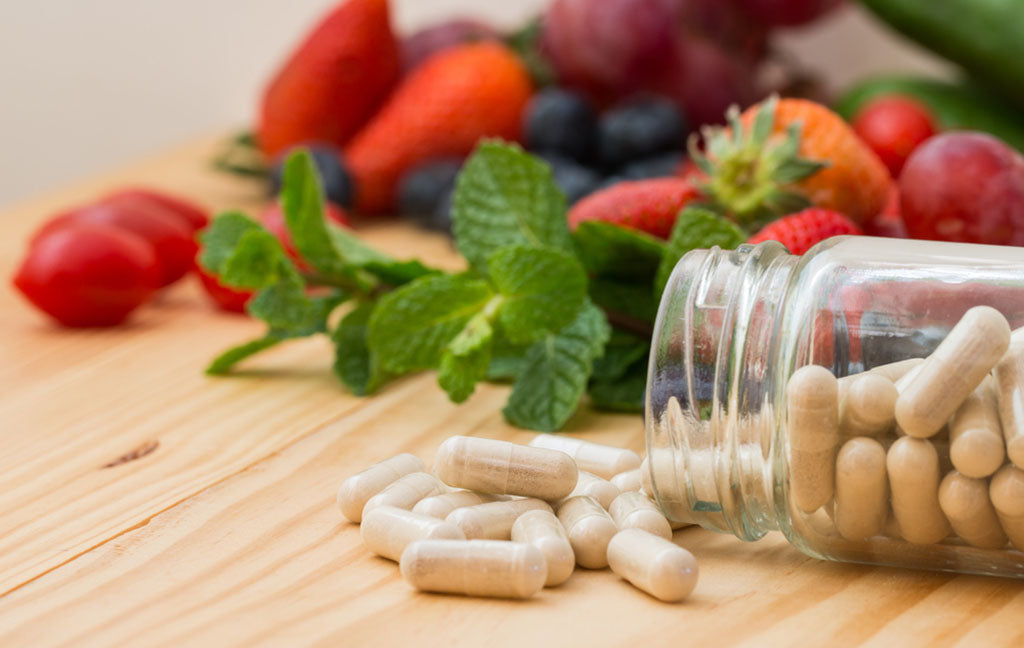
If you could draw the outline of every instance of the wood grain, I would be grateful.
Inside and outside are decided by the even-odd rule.
[[[345,523],[333,505],[333,492],[345,476],[395,452],[411,451],[428,460],[439,443],[453,433],[526,441],[531,434],[505,425],[499,413],[508,388],[487,385],[460,407],[447,402],[430,373],[401,380],[370,400],[347,396],[330,375],[329,347],[319,339],[289,344],[252,361],[240,376],[211,380],[200,371],[216,350],[260,331],[252,321],[212,311],[193,284],[174,289],[124,329],[82,332],[55,329],[22,304],[5,285],[0,291],[0,422],[0,592],[0,645],[389,645],[399,643],[454,646],[547,644],[608,646],[677,643],[736,645],[1020,645],[1024,640],[1024,586],[1007,580],[825,563],[805,557],[777,535],[753,544],[694,528],[678,531],[676,540],[696,553],[702,572],[694,596],[683,605],[662,604],[638,592],[606,570],[577,573],[566,585],[521,603],[415,593],[400,580],[396,566],[361,549],[356,526]],[[256,187],[208,172],[209,139],[9,211],[0,217],[0,270],[9,275],[29,232],[47,213],[130,181],[175,189],[217,208],[254,206],[261,200]],[[438,264],[457,264],[447,242],[392,222],[363,224],[367,238],[401,256],[423,256]],[[568,433],[641,450],[643,429],[637,416],[599,416],[584,409],[571,420]]]

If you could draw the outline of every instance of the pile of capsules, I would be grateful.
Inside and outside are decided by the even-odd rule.
[[[374,465],[342,482],[336,500],[345,518],[361,524],[360,535],[368,550],[399,563],[403,578],[415,588],[426,591],[506,598],[529,598],[545,587],[563,584],[578,565],[592,570],[607,567],[634,586],[665,602],[685,599],[696,585],[698,570],[693,554],[672,542],[672,525],[643,491],[641,458],[632,451],[566,437],[542,434],[525,446],[504,441],[462,436],[449,437],[437,450],[431,475],[418,457],[403,453]]]
[[[824,508],[834,525],[834,532],[847,541],[861,541],[880,535],[922,545],[949,541],[954,533],[965,544],[983,549],[1024,548],[1024,328],[1011,333],[1006,317],[993,308],[981,306],[970,309],[929,357],[887,365],[837,380],[826,368],[809,365],[796,370],[787,385],[788,410],[790,491],[793,504],[808,515]]]

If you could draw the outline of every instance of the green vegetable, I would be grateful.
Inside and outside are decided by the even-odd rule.
[[[454,403],[467,400],[481,380],[514,381],[504,414],[511,424],[538,430],[556,431],[573,415],[588,389],[593,407],[637,412],[642,403],[652,326],[660,294],[654,283],[660,269],[674,264],[683,247],[730,243],[735,228],[708,216],[686,212],[669,244],[640,233],[601,223],[586,223],[571,236],[567,225],[565,197],[555,185],[549,166],[513,145],[484,141],[463,167],[453,199],[456,243],[472,269],[448,274],[413,260],[396,260],[366,245],[350,232],[325,222],[323,192],[308,152],[298,150],[285,162],[282,200],[287,228],[305,263],[300,270],[267,229],[239,213],[224,213],[203,233],[201,263],[228,284],[257,291],[247,310],[268,325],[265,335],[224,352],[207,368],[210,373],[226,373],[240,361],[290,338],[326,334],[335,347],[333,371],[353,394],[370,394],[389,380],[413,371],[436,370],[438,383]]]
[[[898,31],[922,45],[962,66],[977,78],[1024,109],[1024,4],[1017,0],[863,0],[863,4]]]
[[[967,82],[954,82],[908,77],[879,77],[864,81],[847,91],[835,106],[837,112],[849,121],[853,120],[866,103],[878,97],[893,95],[905,96],[918,101],[930,110],[941,130],[961,129],[983,131],[998,137],[1020,151],[1024,151],[1024,113],[1013,108],[987,90]]]

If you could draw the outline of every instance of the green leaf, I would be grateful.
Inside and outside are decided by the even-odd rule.
[[[500,248],[516,245],[547,246],[571,252],[572,248],[566,217],[566,199],[555,183],[549,166],[542,161],[527,154],[517,145],[490,140],[482,142],[464,165],[458,177],[453,198],[453,226],[458,249],[473,267],[483,272],[491,255]]]
[[[596,221],[586,221],[579,224],[572,236],[579,257],[587,271],[594,275],[631,278],[641,278],[648,282],[653,281],[666,247],[664,242],[643,232],[608,223]]]
[[[740,229],[711,210],[700,207],[688,207],[682,211],[673,227],[668,243],[668,247],[658,271],[655,283],[655,292],[660,296],[677,262],[688,252],[695,249],[718,246],[724,249],[733,249],[745,241],[746,237]]]
[[[490,286],[484,281],[464,275],[446,275],[442,274],[423,277],[401,287],[381,298],[369,321],[368,343],[371,353],[375,355],[383,369],[400,374],[412,371],[437,367],[445,348],[476,314],[482,310],[494,296]]]
[[[489,274],[502,298],[498,317],[506,336],[512,343],[529,343],[547,333],[558,331],[573,319],[585,301],[587,284],[586,275],[576,258],[565,252],[551,248],[534,248],[523,246],[505,247],[494,253],[488,261]]]
[[[453,402],[460,403],[464,401],[473,393],[476,383],[484,379],[490,362],[493,331],[485,313],[482,312],[472,318],[465,327],[450,343],[442,356],[439,367],[438,380],[441,387],[446,391]]]
[[[379,385],[383,378],[376,370],[367,343],[368,322],[375,306],[373,302],[363,302],[347,313],[341,320],[331,335],[335,348],[334,372],[352,393],[361,396],[369,394]]]
[[[625,375],[632,365],[642,361],[646,363],[650,351],[651,341],[627,332],[614,329],[602,356],[596,359],[593,368],[592,379],[596,381],[614,381]]]
[[[394,260],[386,261],[370,261],[362,267],[385,283],[394,286],[400,286],[422,277],[438,273],[441,271],[429,267],[417,260],[400,261]]]
[[[308,298],[300,280],[284,280],[258,292],[247,304],[249,314],[266,322],[279,337],[286,338],[303,337],[326,331],[326,320],[331,311],[346,299],[345,295],[336,293],[323,297]]]
[[[521,372],[525,366],[525,358],[530,345],[514,344],[508,340],[499,327],[495,331],[492,343],[491,359],[485,378],[490,381],[506,382],[515,380]]]
[[[334,247],[349,266],[360,269],[389,285],[398,287],[418,278],[441,271],[429,267],[417,260],[399,261],[367,245],[348,230],[328,223],[327,232]]]
[[[318,173],[309,151],[303,147],[289,155],[284,164],[281,203],[288,229],[294,244],[303,259],[319,272],[328,275],[350,275],[351,271],[329,236],[325,218],[323,193]]]
[[[221,266],[220,280],[224,283],[233,287],[256,289],[267,287],[280,279],[282,275],[292,275],[295,271],[278,240],[270,233],[264,230],[252,229],[242,235],[231,254]]]
[[[596,381],[592,382],[588,391],[591,406],[600,410],[635,413],[642,412],[644,407],[644,398],[647,379],[647,364],[645,360],[633,364],[626,374],[613,381]]]
[[[600,278],[590,279],[589,288],[590,299],[603,309],[617,313],[635,319],[653,324],[656,315],[659,301],[653,293],[651,283]]]
[[[253,355],[280,343],[284,339],[269,333],[265,336],[242,344],[227,350],[215,358],[206,369],[206,373],[210,375],[219,375],[228,373],[231,368],[239,362]]]
[[[516,381],[507,404],[503,411],[505,418],[513,425],[536,430],[551,431],[559,429],[574,412],[586,388],[592,369],[594,359],[600,356],[610,334],[610,328],[603,314],[595,305],[587,303],[574,321],[557,334],[551,334],[533,344],[527,352],[526,365]]]
[[[221,274],[223,266],[234,252],[243,236],[252,231],[259,231],[268,232],[264,227],[241,212],[226,212],[216,217],[200,236],[202,251],[199,257],[200,265],[211,272],[217,275]]]

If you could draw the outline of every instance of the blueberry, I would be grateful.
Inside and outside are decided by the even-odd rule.
[[[589,104],[580,96],[572,92],[554,87],[539,92],[530,102],[525,112],[524,123],[525,142],[528,149],[539,152],[555,154],[581,162],[590,161],[597,136],[597,126],[595,114]]]
[[[684,158],[683,154],[679,150],[632,162],[621,168],[618,173],[626,179],[637,180],[674,176]]]
[[[428,226],[437,211],[438,207],[452,190],[462,162],[456,158],[442,158],[423,163],[406,172],[400,180],[398,188],[398,202],[400,213],[419,221]]]
[[[653,157],[660,153],[678,150],[682,147],[687,128],[684,118],[675,104],[664,98],[651,97],[636,100],[606,113],[600,120],[598,143],[600,161],[609,169],[619,168],[631,162]]]
[[[320,176],[325,195],[328,201],[345,208],[351,207],[354,200],[354,183],[351,175],[344,164],[341,151],[333,146],[322,144],[304,144],[312,156],[314,164]],[[277,196],[281,189],[284,162],[292,151],[291,150],[277,157],[271,171],[271,194]]]
[[[429,229],[450,233],[452,229],[452,197],[455,190],[451,189],[441,197],[434,210],[426,219],[422,221],[423,225]]]
[[[551,165],[554,181],[565,194],[569,205],[573,204],[594,191],[600,186],[602,179],[598,173],[570,159],[555,154],[545,154],[541,156]]]

